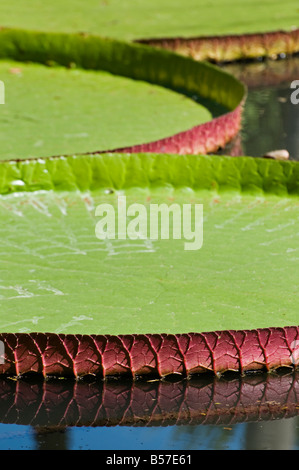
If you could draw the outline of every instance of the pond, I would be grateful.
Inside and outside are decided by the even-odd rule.
[[[192,380],[188,382],[156,382],[132,384],[118,381],[106,384],[95,382],[78,383],[71,381],[44,382],[0,380],[0,449],[43,449],[164,450],[187,450],[290,449],[299,450],[299,374],[289,372],[272,376],[260,374],[245,378],[233,377],[214,380],[210,378]],[[248,98],[244,111],[243,128],[231,149],[233,155],[261,156],[270,150],[287,149],[292,159],[299,160],[299,105],[292,104],[290,82],[299,78],[299,56],[289,59],[249,64],[228,65],[227,69],[245,81],[249,87]],[[220,153],[229,153],[229,149]]]
[[[239,155],[259,157],[267,152],[278,149],[287,149],[292,160],[299,160],[299,106],[292,103],[291,96],[294,91],[290,86],[293,80],[299,80],[299,56],[288,59],[273,61],[264,61],[245,64],[232,64],[225,67],[229,72],[234,74],[248,85],[248,96],[244,111],[243,126],[240,137],[240,147],[238,151]]]

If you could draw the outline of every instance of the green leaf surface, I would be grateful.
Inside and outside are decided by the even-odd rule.
[[[237,34],[278,30],[284,29],[289,30],[299,25],[299,15],[298,4],[296,0],[287,0],[283,2],[276,0],[200,0],[187,0],[183,2],[179,0],[154,0],[150,2],[145,0],[90,0],[84,2],[80,0],[53,0],[41,5],[39,0],[27,0],[23,2],[17,0],[1,1],[0,9],[1,25],[11,27],[24,27],[46,31],[73,32],[88,32],[123,39],[131,39],[147,37],[203,36],[212,35]]]
[[[246,158],[160,155],[147,154],[139,155],[106,154],[2,163],[0,167],[0,205],[1,229],[0,302],[1,308],[0,331],[12,332],[48,331],[62,333],[112,334],[205,331],[220,329],[241,329],[298,324],[298,271],[299,163]],[[203,246],[200,250],[185,251],[183,239],[155,240],[98,240],[94,231],[98,220],[94,210],[101,203],[109,203],[116,209],[119,195],[127,195],[127,205],[138,202],[147,208],[153,203],[203,204],[204,217]]]
[[[0,76],[5,85],[6,104],[0,107],[0,159],[26,158],[89,152],[98,150],[118,148],[158,140],[188,129],[194,126],[210,120],[212,116],[208,109],[191,99],[179,93],[161,87],[100,71],[84,71],[80,69],[68,69],[61,67],[48,67],[37,64],[24,64],[3,60],[0,64]]]
[[[5,86],[5,103],[0,110],[0,134],[1,142],[0,159],[37,157],[108,150],[155,141],[192,128],[236,108],[244,100],[246,91],[242,83],[219,68],[165,51],[155,49],[145,46],[80,34],[50,34],[18,30],[2,29],[0,34],[0,78]]]

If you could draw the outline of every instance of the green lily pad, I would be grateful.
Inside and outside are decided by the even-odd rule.
[[[88,32],[121,39],[131,39],[147,37],[184,36],[202,36],[252,33],[279,30],[290,30],[299,23],[298,3],[294,0],[287,0],[283,3],[278,0],[257,1],[253,0],[220,0],[208,1],[188,0],[184,2],[177,0],[154,0],[150,2],[137,0],[124,1],[120,0],[90,0],[86,2],[70,0],[59,1],[55,0],[41,6],[39,0],[29,0],[21,3],[17,0],[1,1],[0,12],[2,26],[23,28],[25,24],[28,29],[36,29],[46,31],[73,32]]]
[[[74,156],[28,160],[25,155],[0,164],[0,198],[1,234],[0,301],[2,309],[0,332],[41,332],[93,334],[160,333],[275,327],[298,323],[298,291],[295,281],[297,272],[298,166],[297,162],[280,162],[245,158],[144,154],[107,154],[81,155],[78,140]],[[100,109],[91,89],[91,82],[105,80],[108,72],[123,83],[129,79],[141,81],[142,93],[160,86],[189,97],[195,95],[204,103],[214,103],[213,117],[240,108],[246,90],[238,80],[210,65],[136,44],[129,44],[88,35],[50,34],[5,29],[0,31],[1,59],[18,61],[19,69],[30,70],[33,78],[51,74],[61,83],[66,75],[82,78],[81,86],[88,83],[87,102],[81,101],[76,109],[76,92],[78,85],[74,80],[63,99],[70,107],[76,133],[90,125],[88,110]],[[203,243],[194,250],[186,250],[185,239],[174,237],[152,239],[145,234],[136,238],[97,239],[96,230],[98,219],[96,208],[101,204],[108,204],[115,213],[118,208],[119,196],[126,196],[128,206],[136,202],[149,211],[152,204],[176,204],[182,211],[185,204],[202,204],[204,212]],[[34,111],[27,109],[31,99],[22,97],[28,102],[24,111],[14,99],[8,120],[23,113],[32,118]],[[48,101],[47,110],[36,107],[46,116],[54,97],[49,92],[47,79],[45,91],[39,96]],[[37,136],[46,136],[49,145],[55,144],[39,119],[36,124]],[[67,126],[61,125],[59,129],[59,142],[69,132]],[[22,74],[9,74],[9,79],[22,79]],[[30,135],[29,146],[37,142],[36,135]],[[78,115],[84,127],[76,128]],[[44,65],[25,64],[33,61]],[[59,155],[65,151],[59,146]],[[45,64],[55,67],[44,69]]]
[[[239,111],[245,98],[245,87],[237,79],[218,68],[170,53],[145,46],[78,34],[52,34],[4,29],[0,33],[0,77],[5,86],[5,106],[1,107],[0,121],[1,125],[0,137],[2,142],[0,159],[38,157],[109,150],[160,141],[206,123],[212,123],[200,139],[192,134],[182,137],[180,144],[175,147],[178,153],[182,153],[180,148],[195,147],[191,142],[201,140],[204,147],[207,139],[215,150],[238,132],[240,123]],[[222,124],[215,124],[212,118],[225,116]],[[237,110],[236,116],[232,117],[228,114]]]
[[[1,264],[0,271],[0,302],[1,308],[0,331],[5,332],[28,332],[33,331],[65,333],[108,334],[179,332],[258,328],[298,324],[298,268],[299,162],[280,162],[262,159],[201,156],[99,154],[95,155],[2,163],[0,167]],[[150,204],[204,204],[203,246],[196,250],[184,250],[185,238],[164,240],[138,239],[97,239],[95,230],[97,222],[96,207],[100,204],[110,204],[116,211],[119,195],[127,196],[127,205],[138,203],[149,209]]]
[[[0,76],[5,85],[6,102],[0,109],[0,159],[10,159],[90,152],[101,149],[118,148],[165,138],[212,119],[212,114],[207,108],[182,94],[161,87],[100,71],[85,71],[78,69],[68,69],[61,67],[48,67],[37,64],[22,64],[5,60],[0,62]]]

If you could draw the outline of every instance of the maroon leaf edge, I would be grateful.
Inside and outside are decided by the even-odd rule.
[[[0,375],[21,376],[32,373],[44,376],[79,377],[90,375],[100,377],[104,379],[117,376],[128,376],[134,378],[152,376],[161,378],[173,375],[188,377],[196,374],[211,373],[217,375],[230,371],[243,374],[249,371],[270,371],[285,367],[297,368],[299,364],[299,326],[289,326],[281,328],[276,327],[247,330],[227,330],[202,333],[162,334],[93,335],[44,333],[35,332],[29,333],[1,333],[0,339],[4,353],[0,359]]]

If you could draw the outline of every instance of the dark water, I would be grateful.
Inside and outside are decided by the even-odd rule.
[[[241,133],[242,154],[248,156],[259,157],[270,151],[280,149],[286,149],[290,155],[290,159],[299,160],[299,104],[292,104],[291,97],[295,90],[290,86],[293,80],[299,80],[299,56],[286,60],[272,61],[242,65],[230,65],[225,68],[245,82],[248,87],[248,96],[244,111],[243,126]]]
[[[285,418],[283,414],[273,415],[271,420],[266,413],[266,420],[262,412],[250,416],[247,422],[208,424],[176,424],[148,426],[113,425],[91,426],[84,425],[70,426],[51,424],[34,426],[26,424],[12,424],[22,422],[12,402],[10,419],[2,416],[0,426],[0,450],[15,449],[46,449],[55,450],[61,449],[148,450],[241,450],[246,449],[253,450],[264,449],[299,450],[299,415]],[[291,95],[293,91],[290,87],[290,82],[299,78],[299,57],[293,59],[274,62],[243,65],[233,65],[226,67],[246,82],[249,88],[248,99],[244,110],[243,129],[240,135],[240,154],[258,157],[271,150],[282,149],[288,150],[292,159],[299,160],[299,105],[292,104]],[[294,393],[292,405],[295,411],[299,407],[298,394]],[[276,401],[269,401],[268,407],[275,406]],[[281,396],[278,388],[277,397]],[[23,400],[19,393],[18,400]],[[280,404],[281,411],[285,408]]]
[[[284,149],[288,150],[291,159],[299,160],[299,104],[295,105],[291,103],[290,98],[291,92],[288,84],[263,89],[252,90],[249,95],[244,115],[244,128],[242,135],[243,148],[246,155],[254,156],[259,156],[271,150],[280,149]]]

